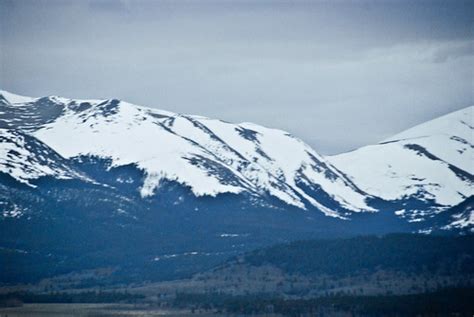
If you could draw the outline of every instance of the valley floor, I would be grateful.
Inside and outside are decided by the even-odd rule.
[[[246,253],[185,279],[163,281],[141,280],[114,280],[115,268],[99,268],[91,270],[77,271],[40,280],[35,283],[13,284],[0,284],[0,307],[10,307],[0,309],[0,317],[91,316],[243,316],[263,314],[267,316],[337,316],[367,317],[380,316],[474,316],[474,273],[472,262],[474,255],[474,236],[451,237],[397,234],[381,237],[370,236],[347,239],[301,241],[273,246]]]

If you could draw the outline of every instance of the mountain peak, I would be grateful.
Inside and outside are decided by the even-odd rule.
[[[455,111],[434,119],[415,126],[395,135],[381,142],[382,143],[392,142],[400,140],[428,137],[438,135],[447,135],[456,136],[469,139],[472,137],[472,132],[474,129],[474,106],[471,106]]]
[[[378,144],[366,146],[351,152],[329,157],[330,161],[339,169],[350,176],[352,180],[365,191],[386,200],[408,200],[422,202],[419,206],[410,210],[403,208],[398,211],[399,215],[406,216],[412,221],[422,221],[433,215],[460,203],[472,195],[474,184],[474,170],[473,159],[474,155],[473,132],[474,128],[473,115],[474,107],[472,106],[448,114],[421,124],[400,133]]]

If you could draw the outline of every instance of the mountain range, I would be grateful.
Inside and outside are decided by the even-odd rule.
[[[287,132],[250,123],[236,124],[194,115],[186,115],[134,105],[117,99],[99,100],[78,100],[52,96],[32,99],[0,90],[0,251],[9,255],[10,271],[0,277],[18,279],[25,269],[36,271],[37,277],[68,271],[72,266],[96,267],[121,263],[126,255],[130,269],[147,263],[160,279],[176,272],[176,261],[193,261],[188,267],[210,262],[258,246],[308,237],[329,237],[361,233],[400,232],[440,232],[446,234],[466,234],[474,231],[473,195],[474,181],[473,106],[443,116],[414,127],[376,144],[333,156],[322,156],[301,140]],[[54,263],[53,267],[38,267],[36,263]]]

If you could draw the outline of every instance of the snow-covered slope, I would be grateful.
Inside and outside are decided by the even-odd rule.
[[[41,177],[48,176],[60,179],[65,179],[80,178],[86,181],[85,177],[68,166],[67,161],[49,147],[33,137],[16,130],[0,129],[0,172],[8,174],[21,182],[31,185],[30,181]]]
[[[405,215],[405,210],[398,211],[399,216],[406,216],[412,221],[421,221],[424,215],[440,212],[448,207],[458,204],[474,194],[474,124],[473,115],[474,107],[472,106],[416,126],[375,145],[366,146],[351,152],[329,157],[329,161],[346,174],[361,188],[368,193],[386,200],[401,200],[416,199],[429,202],[434,207],[427,210],[412,210],[409,215]]]
[[[290,205],[305,209],[317,209],[328,215],[341,216],[348,212],[369,211],[373,210],[366,202],[367,195],[350,180],[303,142],[284,131],[266,128],[250,123],[235,124],[203,117],[184,115],[138,106],[114,99],[108,100],[73,100],[59,97],[29,98],[3,92],[0,101],[0,127],[26,131],[67,159],[85,155],[111,159],[113,167],[134,164],[145,172],[145,178],[139,190],[142,196],[151,196],[164,180],[172,180],[189,187],[196,196],[215,196],[222,193],[246,193],[259,197],[273,197]]]

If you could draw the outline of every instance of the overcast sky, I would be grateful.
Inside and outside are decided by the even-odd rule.
[[[379,141],[412,125],[473,104],[473,74],[474,56],[473,31],[474,1],[356,1],[308,2],[244,1],[97,1],[42,1],[0,0],[0,88],[16,93],[33,96],[58,95],[74,98],[118,98],[134,103],[181,113],[198,114],[234,122],[249,121],[268,126],[284,129],[301,138],[323,154],[337,153]]]

